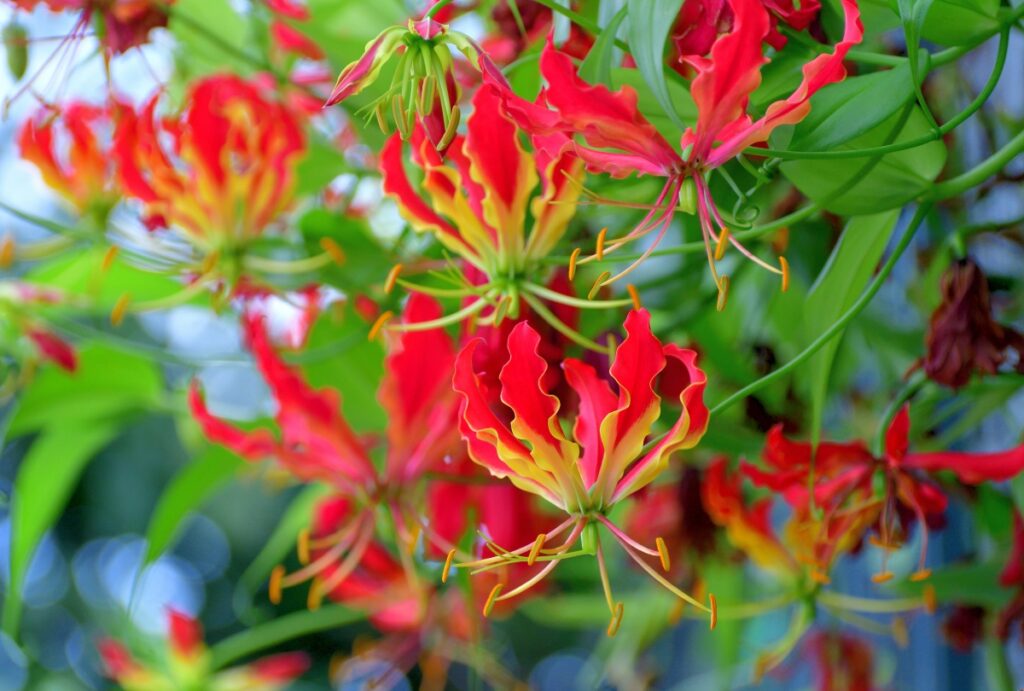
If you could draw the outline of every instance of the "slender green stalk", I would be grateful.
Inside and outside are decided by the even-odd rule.
[[[795,357],[784,365],[739,390],[713,407],[710,412],[711,416],[715,416],[776,380],[786,375],[811,357],[842,331],[870,302],[880,289],[900,258],[906,250],[931,207],[927,202],[919,206],[902,238],[873,281],[857,300],[838,320]]]
[[[1024,151],[1024,130],[1022,130],[994,154],[974,168],[956,177],[933,186],[925,198],[932,201],[945,199],[957,196],[980,184],[1003,169],[1007,164]]]
[[[927,381],[923,370],[916,370],[899,392],[888,405],[879,420],[879,425],[873,443],[872,453],[877,457],[881,457],[884,450],[884,440],[890,423],[904,403],[914,396]]]

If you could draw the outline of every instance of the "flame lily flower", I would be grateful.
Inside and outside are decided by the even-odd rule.
[[[500,110],[500,96],[495,88],[484,84],[475,95],[465,137],[455,136],[444,161],[422,136],[413,137],[413,158],[425,173],[421,186],[428,198],[422,198],[405,172],[402,140],[394,135],[380,154],[384,191],[397,202],[401,215],[418,231],[432,233],[446,248],[463,259],[471,273],[482,275],[480,282],[460,272],[455,280],[463,289],[436,291],[446,295],[458,294],[471,302],[448,320],[455,321],[493,307],[490,323],[499,323],[504,317],[519,318],[521,300],[563,331],[573,331],[539,302],[543,300],[570,306],[625,306],[631,300],[583,301],[544,287],[543,260],[565,235],[579,196],[582,163],[565,145],[569,142],[559,135],[534,138],[535,155],[521,148],[515,123]],[[429,292],[433,289],[401,281],[408,289]],[[532,224],[527,231],[528,216],[532,216]],[[577,342],[584,338],[575,333]]]
[[[508,478],[518,489],[538,495],[569,516],[560,526],[523,546],[509,551],[497,546],[499,556],[461,563],[460,567],[487,571],[511,562],[548,562],[532,577],[503,595],[501,583],[493,589],[484,609],[486,615],[495,602],[510,599],[540,582],[563,559],[587,554],[596,555],[612,620],[608,635],[613,635],[622,617],[622,604],[613,600],[597,526],[604,526],[626,551],[651,576],[678,597],[711,614],[712,627],[715,621],[715,602],[704,605],[671,584],[645,560],[644,555],[658,557],[667,571],[670,559],[660,539],[657,550],[640,545],[615,526],[606,515],[611,508],[654,480],[667,466],[672,452],[694,447],[707,429],[708,412],[702,400],[707,377],[696,365],[696,352],[660,343],[651,332],[648,312],[634,309],[625,320],[626,338],[617,349],[609,372],[619,387],[617,396],[591,366],[570,358],[562,363],[568,382],[581,399],[571,441],[564,435],[558,417],[561,402],[542,387],[548,363],[538,354],[539,336],[525,321],[510,332],[507,345],[509,357],[500,374],[500,407],[493,405],[487,390],[473,369],[474,354],[482,341],[473,340],[460,352],[455,366],[454,387],[462,398],[460,428],[471,458],[498,478]],[[689,375],[677,393],[682,412],[662,438],[648,441],[654,425],[661,416],[661,398],[655,391],[656,381],[671,359]],[[548,545],[567,531],[566,539],[552,547]],[[569,550],[582,539],[581,550]]]
[[[736,19],[732,7],[724,0],[686,0],[681,9],[670,37],[677,55],[675,67],[688,77],[684,55],[707,55],[724,27],[731,27]],[[760,0],[769,14],[770,27],[764,41],[777,50],[781,50],[787,42],[786,37],[777,29],[780,21],[797,31],[805,31],[821,10],[820,0],[804,0],[795,3],[791,0]]]
[[[328,238],[323,255],[290,261],[270,260],[251,251],[254,243],[293,204],[297,165],[306,148],[300,121],[290,108],[273,98],[265,82],[258,79],[248,81],[233,75],[212,75],[191,85],[184,111],[164,118],[156,114],[160,95],[155,95],[137,112],[126,110],[118,122],[114,151],[125,193],[141,202],[148,226],[170,228],[197,252],[183,263],[187,273],[195,278],[183,298],[191,297],[202,285],[219,279],[234,287],[256,273],[304,273],[332,262],[340,251]],[[171,261],[182,262],[176,253]]]
[[[449,379],[455,356],[452,341],[441,328],[415,328],[439,315],[440,306],[427,296],[414,296],[406,309],[405,320],[413,329],[402,333],[389,353],[378,397],[388,414],[387,453],[383,469],[378,470],[371,459],[369,443],[359,438],[341,415],[339,397],[334,390],[314,390],[273,351],[260,316],[249,316],[247,328],[252,353],[278,404],[276,419],[280,432],[280,440],[265,428],[247,433],[209,414],[196,384],[190,391],[190,408],[208,438],[251,460],[274,458],[295,477],[304,482],[322,481],[351,504],[350,518],[338,530],[311,543],[307,530],[299,539],[300,570],[286,576],[283,567],[276,569],[270,585],[271,600],[279,600],[281,588],[311,581],[310,603],[317,603],[357,569],[375,534],[376,506],[390,511],[403,544],[414,546],[423,527],[414,498],[417,482],[427,470],[444,468],[446,459],[460,453],[456,426],[457,402]],[[321,547],[327,547],[324,554],[310,562],[311,554]]]
[[[304,653],[285,653],[271,656],[237,667],[221,671],[211,669],[209,653],[204,643],[202,626],[197,620],[171,608],[168,612],[168,635],[163,652],[164,659],[143,662],[137,659],[125,645],[112,639],[103,639],[98,646],[107,675],[126,691],[169,691],[182,688],[203,688],[212,691],[232,691],[238,689],[251,689],[255,691],[275,691],[286,688],[307,670],[310,662]]]
[[[435,20],[429,13],[418,21],[410,19],[406,27],[390,26],[366,45],[363,55],[342,70],[325,106],[331,106],[361,92],[376,81],[382,68],[395,54],[400,52],[399,60],[391,83],[385,93],[374,100],[368,109],[375,113],[382,130],[387,131],[387,120],[392,119],[403,139],[409,139],[417,121],[437,151],[444,152],[455,136],[460,120],[460,88],[454,75],[452,49],[464,55],[474,65],[489,60],[471,38]]]
[[[23,124],[18,136],[20,156],[38,169],[47,185],[59,194],[80,215],[86,218],[99,230],[105,229],[107,216],[122,195],[115,184],[116,176],[110,152],[104,142],[104,133],[108,136],[112,132],[118,113],[126,107],[115,101],[101,107],[76,101],[61,105],[41,108]],[[66,148],[58,145],[66,140]]]
[[[768,12],[760,0],[728,0],[733,14],[731,31],[717,36],[706,55],[683,55],[696,74],[689,87],[698,111],[697,122],[683,133],[678,152],[639,112],[636,92],[627,86],[615,93],[601,85],[589,85],[580,78],[569,57],[555,49],[550,39],[541,56],[541,72],[548,84],[534,104],[515,96],[498,70],[486,69],[484,79],[502,89],[506,107],[524,129],[534,134],[560,133],[578,137],[576,150],[590,170],[621,178],[634,174],[665,177],[666,183],[651,209],[636,228],[607,246],[606,252],[657,230],[657,239],[624,271],[599,281],[605,286],[630,272],[651,253],[665,233],[677,208],[697,208],[709,262],[723,307],[729,280],[719,276],[715,266],[728,244],[767,269],[782,276],[784,289],[788,284],[788,270],[784,259],[777,268],[756,257],[729,231],[710,194],[707,179],[709,173],[743,152],[746,147],[765,141],[776,127],[798,123],[809,113],[811,96],[823,87],[846,77],[843,62],[849,49],[861,41],[863,32],[856,0],[842,0],[845,18],[844,36],[831,53],[814,58],[804,66],[802,82],[790,96],[769,106],[765,114],[756,120],[746,112],[749,98],[761,81],[761,68],[767,61],[761,49],[771,27]]]
[[[902,530],[897,525],[900,506],[908,509],[917,520],[922,536],[918,569],[911,576],[911,580],[923,580],[931,573],[926,567],[928,540],[928,517],[943,514],[948,498],[929,476],[942,471],[952,472],[960,482],[970,485],[1008,480],[1024,470],[1024,445],[1000,452],[986,453],[950,452],[908,453],[909,411],[905,405],[895,417],[886,433],[883,455],[877,457],[861,442],[820,444],[815,455],[810,444],[787,440],[778,426],[770,431],[764,454],[765,467],[746,465],[745,472],[756,484],[780,493],[794,507],[807,511],[812,505],[808,482],[813,479],[813,504],[824,511],[820,538],[835,530],[835,522],[859,514],[863,531],[875,524],[879,537],[875,544],[887,552],[900,547]],[[894,575],[883,566],[883,570],[874,577],[877,583],[889,580]]]

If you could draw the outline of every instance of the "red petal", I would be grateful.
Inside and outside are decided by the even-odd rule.
[[[193,658],[202,653],[205,647],[203,641],[203,628],[197,619],[172,608],[168,608],[169,624],[169,642],[172,652],[181,657],[188,658]]]
[[[953,472],[962,483],[973,485],[989,482],[1000,482],[1008,480],[1016,476],[1024,470],[1024,444],[1006,451],[987,453],[942,452],[909,454],[902,463],[902,468],[915,468],[930,472],[947,470]]]
[[[266,683],[285,684],[301,676],[310,667],[310,661],[307,655],[300,653],[284,653],[260,659],[248,665],[248,669],[257,680]]]
[[[908,405],[904,405],[895,416],[886,432],[885,438],[886,456],[891,464],[899,465],[905,457],[908,447],[908,439],[910,426]]]
[[[188,396],[189,404],[192,414],[208,439],[226,447],[248,460],[261,460],[278,455],[279,449],[278,443],[270,433],[265,430],[246,432],[211,415],[206,407],[197,381],[193,381],[190,387]]]
[[[590,488],[596,482],[604,449],[600,433],[601,422],[615,409],[618,399],[606,381],[598,377],[593,367],[578,360],[568,359],[562,364],[567,382],[575,391],[579,398],[579,409],[574,428],[575,439],[583,449],[580,467],[585,487]]]

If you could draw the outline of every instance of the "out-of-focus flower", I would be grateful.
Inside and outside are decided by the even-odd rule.
[[[550,40],[541,57],[541,71],[547,83],[534,104],[515,96],[498,70],[484,69],[484,79],[502,89],[508,110],[525,130],[539,136],[557,133],[578,138],[576,153],[586,161],[589,170],[621,178],[634,174],[666,177],[666,183],[651,209],[637,227],[608,246],[606,252],[656,231],[657,237],[637,260],[616,276],[603,276],[598,283],[607,284],[627,274],[652,252],[667,229],[677,209],[696,209],[701,223],[709,264],[720,294],[719,305],[723,307],[729,280],[719,276],[715,264],[730,243],[752,260],[782,277],[784,289],[788,283],[788,270],[784,259],[777,268],[756,257],[730,233],[710,194],[707,178],[712,171],[740,154],[746,147],[765,141],[776,127],[798,123],[809,113],[811,96],[823,87],[846,77],[843,61],[849,49],[860,42],[863,32],[856,0],[843,0],[845,25],[844,36],[831,53],[818,56],[804,66],[802,82],[789,98],[772,103],[761,117],[755,120],[747,111],[749,97],[761,83],[761,68],[767,61],[762,46],[771,29],[770,14],[760,0],[728,0],[734,16],[730,32],[715,35],[706,53],[682,56],[696,74],[689,87],[698,111],[696,123],[684,132],[677,152],[639,112],[636,92],[627,86],[618,92],[582,81],[569,56],[556,50]]]
[[[24,123],[17,137],[21,157],[30,162],[38,169],[47,185],[63,197],[73,209],[100,230],[104,229],[109,212],[121,197],[112,156],[110,143],[118,114],[128,107],[113,101],[102,107],[81,102],[70,102],[62,105],[42,107]]]
[[[175,0],[6,0],[17,8],[30,11],[41,5],[54,12],[71,11],[80,11],[82,15],[64,42],[76,40],[85,33],[85,28],[92,20],[96,26],[96,34],[108,54],[120,54],[145,43],[153,29],[166,26],[168,17],[168,6],[173,4]]]
[[[402,137],[408,140],[418,122],[437,151],[444,152],[455,136],[460,120],[460,88],[453,72],[453,50],[462,54],[475,66],[490,60],[471,38],[435,20],[429,12],[421,20],[409,20],[407,27],[397,26],[389,27],[367,44],[363,56],[343,69],[325,105],[331,106],[361,92],[376,81],[382,68],[395,54],[400,54],[392,81],[385,92],[374,100],[367,110],[374,112],[382,129],[387,130],[387,121],[392,120]]]
[[[926,338],[927,351],[923,361],[924,370],[930,379],[951,388],[958,388],[966,385],[975,372],[993,375],[1006,359],[1008,350],[1016,351],[1016,370],[1024,374],[1024,335],[994,320],[987,281],[979,266],[968,258],[954,263],[944,276],[942,283],[942,301],[932,315]]]
[[[846,523],[858,516],[857,524],[867,528],[875,524],[879,537],[878,545],[887,553],[900,546],[907,531],[900,527],[899,506],[906,507],[916,519],[922,532],[919,568],[910,578],[917,580],[927,578],[928,517],[944,514],[948,498],[929,475],[942,471],[952,472],[960,482],[970,485],[1008,480],[1024,470],[1024,445],[994,453],[968,453],[956,452],[908,453],[909,409],[905,407],[896,415],[886,433],[884,454],[877,459],[862,442],[819,444],[816,453],[810,444],[788,441],[778,426],[770,430],[765,450],[763,468],[746,464],[743,471],[758,485],[779,493],[798,510],[809,511],[812,505],[809,487],[814,487],[813,506],[823,513],[819,534],[806,539],[829,543],[839,521]],[[883,566],[883,571],[874,577],[880,583],[894,576]]]
[[[200,688],[212,691],[273,691],[286,688],[306,671],[310,662],[304,653],[287,653],[266,657],[239,667],[222,670],[212,669],[210,655],[203,641],[203,630],[198,620],[173,609],[168,609],[168,635],[158,655],[151,653],[137,658],[128,647],[114,639],[102,639],[97,646],[107,675],[126,691],[170,691],[186,688]]]
[[[25,384],[32,378],[37,362],[50,362],[69,372],[74,372],[77,367],[77,358],[74,347],[55,333],[44,317],[46,308],[58,306],[67,302],[67,297],[57,290],[14,281],[2,281],[0,285],[0,400]]]
[[[685,66],[686,56],[700,56],[709,54],[718,35],[732,31],[735,20],[735,12],[732,5],[725,0],[685,0],[670,36],[676,53],[673,66],[689,76]],[[798,31],[806,29],[817,16],[821,9],[820,0],[760,0],[769,14],[769,31],[763,40],[778,51],[786,45],[786,38],[778,29],[779,21]]]
[[[280,566],[271,584],[271,599],[278,600],[281,588],[311,581],[310,603],[317,603],[356,570],[376,531],[378,506],[392,514],[403,545],[414,545],[423,526],[416,500],[417,482],[427,470],[443,470],[447,459],[460,455],[456,422],[457,402],[449,380],[455,357],[453,342],[441,328],[416,329],[414,325],[428,322],[439,315],[440,306],[430,298],[414,295],[407,307],[404,320],[414,327],[395,339],[389,352],[378,397],[388,415],[387,452],[383,469],[378,471],[371,458],[371,443],[358,437],[340,413],[340,400],[335,390],[313,390],[296,371],[285,364],[271,347],[261,317],[252,315],[246,323],[250,347],[279,407],[275,416],[281,438],[264,429],[246,432],[210,415],[195,384],[190,393],[192,412],[208,437],[250,460],[275,459],[300,481],[323,481],[347,502],[349,519],[341,529],[317,541],[327,549],[327,555],[309,563],[311,552],[308,534],[299,542],[300,559],[308,565],[287,577]]]
[[[569,515],[566,520],[551,532],[538,535],[535,541],[497,556],[458,564],[462,567],[487,570],[515,562],[548,562],[536,574],[517,587],[501,595],[502,584],[496,586],[484,607],[486,614],[495,602],[512,598],[541,581],[560,562],[581,539],[583,554],[596,554],[612,618],[609,634],[614,634],[622,617],[622,604],[613,602],[597,527],[603,524],[625,550],[653,578],[682,599],[714,616],[714,599],[708,607],[673,586],[646,561],[643,555],[658,557],[665,571],[671,566],[663,540],[657,540],[657,550],[645,547],[626,535],[605,516],[612,507],[654,480],[666,467],[673,452],[695,446],[707,428],[708,414],[702,400],[707,377],[696,365],[696,353],[671,345],[663,345],[651,334],[648,312],[634,309],[625,320],[626,338],[617,348],[610,371],[619,389],[618,395],[590,366],[572,358],[563,362],[566,379],[581,400],[573,431],[575,442],[565,437],[558,418],[561,401],[542,388],[548,365],[538,352],[539,336],[525,321],[510,332],[507,345],[509,357],[500,374],[500,403],[495,402],[473,368],[474,356],[482,341],[476,339],[462,350],[455,365],[454,386],[462,398],[460,427],[471,458],[498,478],[508,478],[517,488],[537,495]],[[656,392],[656,381],[670,358],[680,362],[689,374],[689,383],[678,394],[682,412],[665,434],[644,449],[661,414],[661,399]],[[565,531],[569,537],[555,547],[546,546]]]
[[[805,645],[814,662],[816,688],[820,691],[871,691],[875,687],[872,680],[873,664],[873,654],[870,645],[863,639],[844,632],[832,631],[817,632],[808,638]]]
[[[312,60],[320,60],[324,59],[324,52],[316,43],[293,24],[309,21],[310,17],[309,11],[305,4],[288,0],[266,0],[266,4],[273,15],[270,25],[270,35],[277,47],[286,53],[289,53]]]
[[[969,653],[975,644],[983,640],[984,636],[985,609],[978,606],[955,606],[943,622],[942,631],[945,638],[954,649],[962,653]]]

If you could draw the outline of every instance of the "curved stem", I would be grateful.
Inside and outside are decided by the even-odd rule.
[[[564,305],[581,308],[614,308],[627,306],[632,304],[632,299],[628,298],[612,300],[589,300],[566,295],[537,284],[527,282],[522,285],[524,289],[544,299]]]
[[[873,453],[877,458],[881,458],[884,447],[884,439],[890,423],[904,403],[916,394],[919,389],[926,383],[927,379],[923,370],[919,369],[913,373],[904,386],[888,405],[879,420],[879,424],[873,444]]]
[[[781,367],[742,388],[713,407],[710,412],[713,417],[772,382],[784,376],[807,360],[842,331],[869,303],[884,283],[921,225],[932,205],[926,203],[919,206],[901,240],[869,286],[839,319],[794,358]]]
[[[563,322],[539,300],[528,293],[522,293],[523,300],[547,322],[560,333],[574,342],[583,347],[605,355],[611,355],[609,348],[602,346],[578,333]]]
[[[930,201],[941,200],[956,196],[980,184],[997,173],[1024,150],[1024,130],[1022,130],[994,154],[974,168],[956,177],[933,186],[925,198]]]

